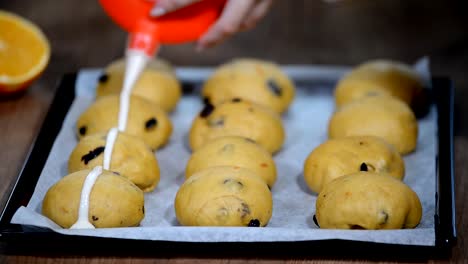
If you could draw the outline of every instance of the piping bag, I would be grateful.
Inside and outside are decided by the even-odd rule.
[[[130,94],[132,87],[145,67],[150,58],[154,56],[161,45],[169,45],[180,44],[195,41],[214,23],[220,14],[226,0],[203,0],[157,18],[149,16],[152,8],[157,1],[141,0],[99,0],[100,4],[113,21],[128,33],[128,41],[126,49],[126,68],[121,98],[128,98]],[[124,122],[119,122],[119,131],[124,131],[126,126],[126,118],[123,116]]]

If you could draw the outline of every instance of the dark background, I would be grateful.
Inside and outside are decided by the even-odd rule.
[[[239,34],[221,46],[202,53],[196,53],[191,45],[172,47],[163,47],[161,55],[177,66],[186,65],[217,65],[232,57],[250,56],[272,60],[284,64],[315,64],[354,65],[370,59],[385,58],[411,63],[425,55],[430,56],[432,74],[449,76],[454,80],[456,89],[455,152],[458,243],[452,258],[462,262],[467,254],[464,236],[467,232],[468,214],[464,207],[467,196],[468,159],[467,155],[468,143],[468,104],[464,103],[468,95],[468,37],[468,2],[460,0],[435,1],[425,0],[345,0],[332,4],[317,0],[277,0],[269,15],[254,30]],[[18,98],[0,101],[0,146],[4,151],[0,152],[0,176],[4,182],[13,182],[17,175],[54,95],[56,84],[63,73],[76,71],[84,67],[102,67],[114,59],[122,56],[126,37],[105,15],[96,0],[0,0],[0,8],[12,11],[31,20],[41,27],[51,42],[52,54],[50,64],[41,78],[31,86],[27,93]],[[0,193],[7,193],[9,184],[0,187]],[[0,205],[5,202],[5,195]]]

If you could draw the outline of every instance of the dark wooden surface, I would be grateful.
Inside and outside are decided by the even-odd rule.
[[[431,1],[423,0],[403,1],[367,0],[345,0],[335,4],[329,4],[316,0],[297,0],[291,1],[279,0],[265,20],[256,29],[238,35],[228,42],[216,48],[200,54],[194,52],[192,45],[162,48],[161,55],[176,65],[216,65],[232,57],[251,56],[274,60],[280,63],[334,64],[353,65],[374,58],[390,58],[410,63],[422,56],[429,55],[431,59],[431,70],[436,75],[447,75],[455,81],[456,91],[455,156],[456,180],[456,202],[458,241],[449,260],[431,260],[430,263],[467,262],[468,251],[464,240],[468,233],[468,211],[464,208],[467,200],[468,176],[468,105],[464,102],[468,95],[468,17],[468,4],[464,1]],[[0,201],[0,206],[3,206],[12,184],[16,178],[53,97],[57,81],[63,73],[76,71],[84,67],[101,67],[122,55],[125,40],[125,36],[103,13],[96,1],[48,0],[0,0],[0,8],[15,12],[35,22],[44,30],[52,45],[52,58],[46,71],[40,79],[34,83],[26,93],[19,97],[0,100],[0,193],[3,197]],[[281,260],[263,259],[197,259],[175,258],[168,259],[152,258],[100,258],[78,257],[69,258],[22,256],[8,256],[0,255],[0,262],[37,263],[120,263],[238,263],[242,262],[287,263],[346,262],[341,260],[299,259]]]

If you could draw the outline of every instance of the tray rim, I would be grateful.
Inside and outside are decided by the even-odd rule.
[[[454,92],[453,82],[448,77],[432,77],[432,91],[437,109],[437,134],[436,175],[436,195],[435,229],[436,237],[434,246],[422,246],[391,244],[334,239],[328,240],[285,242],[228,242],[216,243],[218,253],[225,252],[224,246],[230,251],[240,248],[245,255],[252,250],[257,256],[263,250],[274,247],[275,251],[267,250],[269,257],[273,251],[280,256],[282,251],[307,256],[337,256],[337,251],[332,249],[339,246],[345,256],[364,256],[371,259],[376,252],[386,252],[387,257],[391,251],[395,251],[400,259],[407,257],[412,258],[417,257],[427,258],[446,257],[450,252],[456,241],[454,182],[453,130]],[[185,248],[188,253],[190,249],[199,248],[194,254],[202,253],[205,248],[213,248],[214,243],[206,242],[181,242],[138,240],[61,235],[47,229],[29,226],[10,224],[11,218],[19,206],[28,204],[40,173],[30,176],[35,169],[42,169],[48,157],[40,153],[49,153],[66,115],[72,103],[75,97],[75,86],[78,74],[73,72],[63,75],[59,83],[52,103],[16,180],[6,201],[0,217],[0,241],[3,245],[5,252],[33,252],[38,246],[33,244],[29,249],[26,241],[49,241],[40,245],[41,250],[53,249],[59,246],[79,243],[81,249],[85,244],[94,246],[105,244],[114,245],[109,253],[115,255],[115,247],[125,246],[131,243],[138,250],[131,250],[135,254],[140,249],[148,247],[136,247],[137,244],[149,244],[162,249],[170,245],[168,249],[153,253],[173,253],[180,254],[180,250],[171,250],[171,248]],[[192,83],[184,83],[185,90],[191,90]],[[310,247],[318,247],[320,252],[310,252]],[[92,248],[87,252],[92,254]]]

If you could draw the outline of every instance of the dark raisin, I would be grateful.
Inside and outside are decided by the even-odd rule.
[[[245,138],[245,139],[247,142],[256,144],[256,141],[250,138]]]
[[[98,217],[93,215],[92,218],[93,221],[97,221],[100,219]]]
[[[321,228],[320,227],[317,220],[315,213],[313,216],[313,220],[314,222],[317,226],[317,227]]]
[[[351,224],[350,229],[357,230],[364,230],[365,228],[359,225],[352,225]]]
[[[257,219],[253,219],[248,223],[248,227],[260,227],[260,221]]]
[[[367,167],[366,163],[362,163],[360,166],[360,171],[368,171],[368,167]]]
[[[157,124],[157,120],[156,118],[152,118],[148,120],[145,124],[145,128],[148,130],[150,130],[154,128]]]
[[[142,206],[142,213],[145,214],[145,208],[146,207]]]
[[[219,127],[224,125],[224,117],[220,117],[216,118],[212,118],[208,120],[208,125],[211,127]]]
[[[210,98],[206,96],[204,97],[203,98],[203,103],[206,104],[212,104],[210,102]]]
[[[360,141],[359,144],[359,145],[363,146],[361,145],[364,145],[364,142]]]
[[[379,216],[381,219],[381,221],[379,223],[383,225],[384,223],[385,225],[388,221],[389,216],[386,212],[382,210],[381,212],[380,210]]]
[[[225,179],[223,183],[224,184],[233,183],[237,184],[242,187],[243,187],[243,184],[241,182],[233,180],[234,179]]]
[[[79,134],[83,136],[85,135],[87,131],[87,127],[85,126],[83,126],[79,128]]]
[[[212,104],[208,103],[209,104],[205,104],[205,106],[201,112],[200,111],[200,116],[201,118],[205,118],[209,116],[213,111],[214,110],[214,106]]]
[[[241,203],[242,209],[242,213],[241,217],[244,218],[245,216],[250,214],[251,212],[249,206],[245,203]]]
[[[104,146],[100,146],[93,150],[92,150],[87,154],[83,156],[82,155],[81,162],[82,160],[85,164],[86,165],[92,160],[97,157],[103,152],[104,152],[105,147]]]
[[[107,82],[109,78],[108,74],[105,73],[101,75],[100,76],[98,79],[99,83],[105,83]]]
[[[231,100],[233,103],[237,103],[242,101],[241,98],[234,98]]]
[[[269,90],[277,96],[281,96],[282,94],[282,90],[281,88],[276,81],[272,79],[268,79],[267,84]]]

